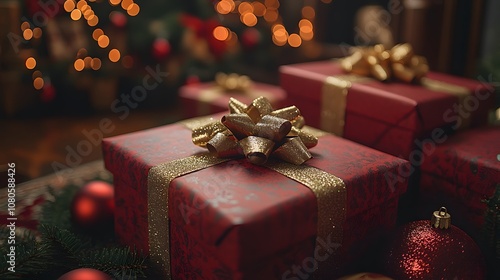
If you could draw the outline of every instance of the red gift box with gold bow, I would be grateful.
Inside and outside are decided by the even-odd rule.
[[[169,279],[292,279],[316,274],[322,279],[342,275],[349,263],[359,258],[378,236],[391,230],[395,224],[399,197],[407,188],[407,180],[393,181],[386,178],[387,173],[396,173],[409,167],[406,161],[306,126],[298,108],[294,106],[275,110],[265,98],[258,98],[248,105],[231,98],[229,104],[229,114],[192,119],[161,127],[105,139],[103,145],[105,164],[115,177],[116,214],[115,219],[116,233],[120,241],[148,253],[152,262],[152,270]]]
[[[443,128],[446,133],[452,133],[463,128],[484,125],[488,119],[488,112],[493,106],[494,90],[486,83],[464,78],[428,71],[425,58],[414,55],[410,44],[400,44],[387,51],[380,45],[369,48],[356,48],[352,55],[340,60],[324,61],[281,66],[280,70],[281,84],[288,94],[287,104],[301,104],[301,110],[310,125],[393,155],[408,159],[415,156],[412,152],[421,148],[422,139],[432,135],[434,129]]]

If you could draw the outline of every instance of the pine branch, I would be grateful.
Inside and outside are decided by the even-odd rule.
[[[57,264],[53,258],[51,258],[50,249],[46,246],[42,245],[38,243],[35,236],[30,232],[28,231],[24,234],[16,236],[15,244],[11,244],[15,247],[15,263],[14,272],[9,270],[10,265],[8,262],[10,257],[7,256],[10,250],[10,245],[5,244],[0,251],[2,256],[0,267],[0,279],[27,279],[34,278],[34,275],[40,274],[47,270],[48,267],[52,267]],[[2,236],[7,228],[6,227],[2,227],[1,231]]]
[[[78,259],[78,255],[84,250],[90,248],[90,241],[88,238],[84,238],[80,237],[66,229],[61,229],[55,226],[41,225],[39,229],[42,235],[41,243],[51,248],[54,256],[76,261]]]
[[[54,189],[48,187],[48,192],[55,197],[54,201],[48,201],[43,204],[41,211],[40,224],[56,226],[62,229],[70,229],[71,227],[70,216],[71,218],[70,210],[72,199],[76,193],[78,191],[79,187],[72,185],[66,187],[58,194],[56,194]]]
[[[141,277],[145,277],[144,271],[147,267],[145,263],[145,258],[127,248],[100,248],[98,249],[88,250],[81,255],[80,266],[85,267],[91,267],[113,275],[116,279],[135,279]]]

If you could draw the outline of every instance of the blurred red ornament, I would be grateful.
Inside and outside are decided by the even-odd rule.
[[[241,42],[244,48],[248,50],[254,49],[260,42],[261,38],[261,35],[259,31],[255,28],[248,28],[242,33],[241,38]]]
[[[187,14],[182,14],[180,20],[180,21],[185,27],[189,28],[195,32],[197,38],[203,39],[207,41],[210,50],[213,55],[217,58],[221,58],[227,50],[227,45],[225,41],[221,41],[215,38],[213,34],[215,28],[221,25],[217,20],[213,19],[203,20],[197,17]]]
[[[51,102],[55,97],[56,95],[56,91],[53,85],[51,84],[49,84],[44,86],[40,95],[42,102],[47,103]]]
[[[152,49],[153,57],[158,60],[163,60],[169,57],[171,53],[171,46],[168,40],[164,38],[158,38],[153,42]]]
[[[79,268],[66,273],[57,279],[60,280],[111,280],[112,278],[107,274],[98,270],[93,269],[89,268]]]
[[[101,226],[108,226],[113,223],[114,217],[114,187],[109,183],[102,181],[91,181],[81,188],[74,197],[71,206],[71,213],[73,222],[78,226],[87,229],[96,229]]]
[[[451,224],[451,216],[447,213],[446,208],[442,207],[439,211],[435,211],[432,221],[424,220],[412,222],[400,228],[391,242],[388,253],[384,261],[384,270],[386,274],[396,279],[454,279],[458,280],[463,279],[474,279],[479,280],[485,278],[485,268],[484,259],[479,248],[469,236],[460,229]]]
[[[112,24],[116,27],[121,28],[125,27],[127,23],[127,18],[124,13],[116,11],[113,11],[110,15],[110,20]]]

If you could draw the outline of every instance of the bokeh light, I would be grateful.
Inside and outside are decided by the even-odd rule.
[[[82,71],[84,69],[85,65],[84,60],[82,59],[76,59],[74,63],[74,67],[76,71]]]
[[[33,32],[32,30],[28,28],[29,29],[25,29],[23,32],[23,38],[26,40],[31,40],[33,36]]]
[[[309,6],[304,6],[302,9],[302,17],[306,19],[311,19],[315,18],[315,11],[313,7]]]
[[[21,30],[23,31],[29,28],[30,28],[30,26],[29,22],[23,22],[21,25]]]
[[[292,47],[298,47],[302,44],[302,40],[300,36],[299,35],[294,33],[295,34],[291,34],[288,38],[288,44]]]
[[[256,25],[258,20],[254,13],[248,12],[249,13],[242,14],[241,17],[241,21],[246,25],[250,27],[251,27]]]
[[[278,20],[279,15],[277,11],[273,9],[266,9],[266,11],[264,15],[264,19],[268,22],[274,22]]]
[[[33,85],[36,90],[38,90],[42,89],[44,85],[44,81],[43,78],[39,77],[38,77],[34,79],[33,84]]]
[[[100,36],[104,35],[104,33],[102,29],[98,28],[94,30],[92,34],[93,39],[96,41],[98,40]]]
[[[92,26],[96,26],[98,24],[99,20],[97,16],[95,15],[91,15],[87,21],[88,25],[94,27]]]
[[[228,14],[234,9],[235,5],[233,1],[221,0],[223,1],[218,2],[216,6],[216,8],[217,12],[224,15],[224,14]]]
[[[228,29],[225,27],[221,26],[217,26],[213,31],[213,35],[216,39],[220,41],[224,41],[228,39],[229,35],[230,34]]]
[[[133,16],[135,16],[139,14],[140,10],[140,9],[139,5],[138,5],[134,3],[132,3],[127,9],[127,11],[128,15]]]
[[[27,69],[31,69],[30,70],[35,68],[37,63],[35,59],[36,58],[30,57],[27,59],[25,64]]]
[[[72,0],[66,0],[63,5],[66,12],[68,12],[68,13],[75,9],[76,6],[74,1]]]
[[[71,13],[70,17],[71,17],[72,20],[76,21],[80,19],[82,15],[80,10],[76,9],[74,9]]]
[[[109,44],[109,37],[105,35],[101,35],[98,39],[98,43],[99,47],[104,48],[106,48]]]
[[[91,62],[91,68],[94,70],[99,70],[101,67],[101,60],[98,58],[93,58]]]
[[[114,49],[110,50],[110,51],[108,56],[110,61],[112,62],[116,62],[120,60],[120,58],[121,54],[120,54],[119,50],[115,49]]]
[[[36,40],[37,39],[41,38],[42,34],[42,29],[38,27],[37,27],[33,29],[33,36]]]

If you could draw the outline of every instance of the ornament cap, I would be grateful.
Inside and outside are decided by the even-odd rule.
[[[451,226],[451,216],[447,211],[446,207],[441,207],[438,211],[434,211],[433,215],[431,219],[431,226],[435,228],[446,229],[450,228]]]

